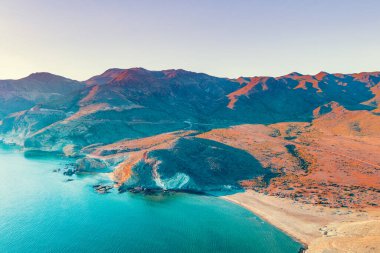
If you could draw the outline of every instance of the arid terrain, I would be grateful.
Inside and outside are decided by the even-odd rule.
[[[268,182],[265,178],[256,178],[252,180],[246,180],[241,182],[243,186],[266,194],[273,195],[283,198],[289,198],[307,204],[316,204],[328,207],[341,207],[360,208],[380,205],[380,153],[379,138],[374,132],[368,135],[364,127],[362,132],[348,131],[346,135],[336,135],[332,133],[336,128],[325,128],[323,119],[317,119],[310,124],[304,123],[284,123],[265,126],[261,125],[244,125],[223,129],[216,129],[202,134],[198,137],[210,139],[243,149],[253,155],[266,168],[276,173],[275,177]],[[340,121],[338,127],[349,128],[350,122]],[[373,122],[375,126],[380,126],[379,122]],[[379,121],[378,116],[373,116],[375,120]],[[346,130],[342,129],[342,133]]]

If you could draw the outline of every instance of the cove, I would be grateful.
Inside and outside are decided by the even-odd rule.
[[[127,193],[119,194],[115,191],[105,195],[99,195],[93,191],[92,185],[107,180],[107,175],[72,176],[73,181],[67,181],[68,177],[53,171],[64,166],[68,161],[57,157],[29,157],[17,149],[0,145],[0,253],[35,252],[126,252],[130,253],[145,252],[159,253],[170,252],[200,253],[233,252],[282,253],[298,252],[301,245],[285,234],[241,207],[214,197],[181,193],[149,196]]]

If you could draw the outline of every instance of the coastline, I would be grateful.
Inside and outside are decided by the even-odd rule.
[[[299,203],[289,199],[266,195],[250,190],[243,192],[239,192],[231,195],[219,196],[222,199],[238,205],[248,210],[263,219],[301,244],[307,253],[323,253],[327,252],[332,253],[349,252],[372,253],[380,252],[380,208],[353,209],[343,208],[331,208]],[[16,145],[5,144],[0,141],[0,146],[3,145],[7,147],[19,147]]]
[[[297,203],[289,199],[285,199],[258,193],[248,189],[246,192],[238,193],[220,197],[220,198],[238,205],[248,210],[274,226],[302,244],[308,253],[325,252],[356,252],[365,253],[380,252],[380,210],[375,208],[363,210],[356,210],[344,208],[340,209],[315,206]]]

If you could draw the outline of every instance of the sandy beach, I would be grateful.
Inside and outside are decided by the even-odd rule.
[[[345,208],[338,209],[298,203],[291,200],[266,195],[249,190],[245,192],[221,197],[224,199],[239,205],[249,210],[294,238],[306,246],[308,253],[337,253],[344,252],[373,253],[380,252],[380,208],[363,209],[357,210]]]

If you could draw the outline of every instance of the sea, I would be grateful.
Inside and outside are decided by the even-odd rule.
[[[239,206],[215,197],[182,193],[171,193],[148,195],[132,193],[119,193],[116,189],[107,194],[100,194],[93,190],[93,184],[108,182],[108,174],[95,174],[66,176],[57,170],[63,169],[70,161],[66,158],[55,155],[30,155],[15,147],[0,145],[0,253],[69,252],[96,252],[157,253],[225,253],[229,252],[280,253],[297,253],[302,246],[290,237],[253,214]]]

